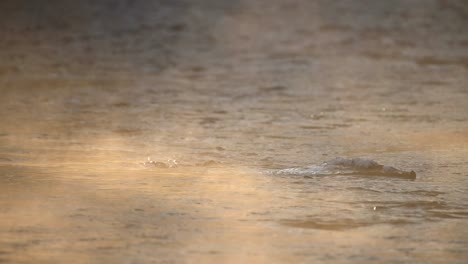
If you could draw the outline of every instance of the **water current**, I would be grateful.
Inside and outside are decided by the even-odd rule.
[[[464,1],[186,1],[50,1],[46,4],[25,0],[0,2],[0,263],[467,263],[468,253],[468,7]]]

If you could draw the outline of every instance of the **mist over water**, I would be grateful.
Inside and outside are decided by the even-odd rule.
[[[150,1],[35,1],[1,1],[0,7],[0,263],[295,263],[300,262],[363,263],[464,263],[468,257],[468,119],[468,6],[462,1]]]

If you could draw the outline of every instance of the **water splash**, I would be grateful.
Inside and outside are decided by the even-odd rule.
[[[150,158],[152,157],[148,157],[146,162],[140,163],[144,166],[148,167],[167,168],[175,168],[179,166],[179,163],[174,159],[168,159],[167,162],[155,161]]]
[[[346,175],[379,176],[394,177],[410,179],[415,179],[417,174],[413,171],[406,171],[398,169],[394,167],[380,164],[374,160],[358,158],[348,159],[339,157],[325,162],[319,165],[313,165],[304,167],[300,167],[269,171],[269,173],[277,175],[294,175],[303,176],[326,175]]]

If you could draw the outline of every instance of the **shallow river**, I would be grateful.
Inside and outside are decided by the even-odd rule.
[[[463,1],[213,1],[51,1],[47,6],[27,0],[0,2],[0,233],[0,263],[466,263],[468,256],[468,5]],[[372,173],[283,173],[284,169],[317,166],[336,157],[368,159],[409,172],[414,170],[416,178]]]

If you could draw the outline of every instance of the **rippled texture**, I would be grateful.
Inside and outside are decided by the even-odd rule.
[[[468,103],[468,7],[465,1],[373,1],[265,1],[192,1],[54,0],[48,1],[2,0],[0,6],[0,263],[13,263],[429,263],[465,263],[468,258]],[[265,172],[312,166],[327,167],[322,162],[343,156],[337,167],[353,168],[350,174],[303,175]],[[417,175],[415,179],[371,175],[354,163],[352,158],[383,171],[375,162]]]
[[[313,165],[301,168],[292,168],[269,171],[273,175],[277,174],[282,175],[295,175],[307,177],[308,176],[321,176],[344,175],[374,176],[397,177],[395,178],[415,179],[417,174],[413,171],[403,171],[390,166],[380,164],[375,161],[368,159],[355,158],[351,159],[340,158],[336,158],[319,165]]]

